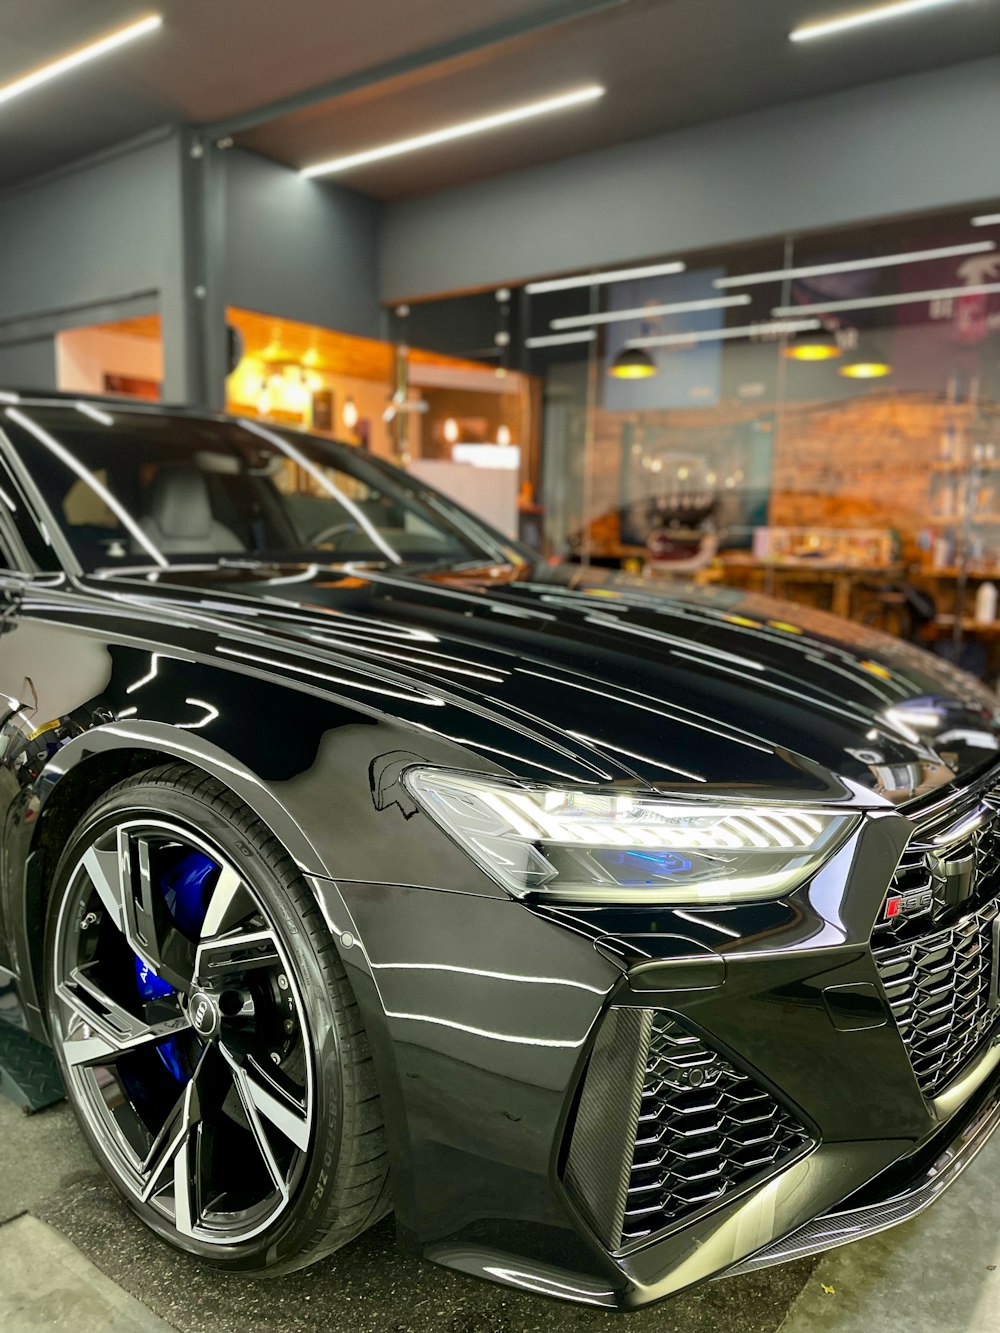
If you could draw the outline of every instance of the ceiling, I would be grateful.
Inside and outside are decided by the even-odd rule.
[[[302,166],[503,109],[593,82],[605,84],[608,95],[598,102],[469,140],[353,170],[336,179],[376,198],[395,200],[660,132],[1000,52],[1000,0],[971,0],[811,43],[792,44],[786,34],[797,24],[857,7],[853,0],[491,0],[488,6],[456,0],[290,0],[159,0],[165,23],[159,32],[0,107],[0,186],[16,183],[167,123],[219,123],[340,80],[336,94],[238,131],[235,142],[293,166]],[[158,0],[0,0],[0,84],[156,8]]]

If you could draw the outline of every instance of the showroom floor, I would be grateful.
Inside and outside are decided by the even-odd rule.
[[[64,1329],[79,1333],[261,1333],[428,1333],[560,1333],[587,1333],[619,1323],[606,1314],[550,1303],[465,1279],[396,1252],[390,1220],[345,1251],[294,1277],[258,1283],[228,1278],[172,1252],[141,1228],[100,1178],[65,1103],[30,1118],[0,1098],[0,1328],[6,1333]],[[1000,1333],[1000,1191],[1000,1142],[995,1142],[934,1209],[894,1232],[811,1261],[713,1285],[627,1318],[627,1327],[637,1333],[922,1333]]]

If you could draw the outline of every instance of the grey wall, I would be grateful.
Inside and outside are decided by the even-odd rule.
[[[54,340],[51,335],[26,341],[5,344],[0,342],[0,387],[45,390],[56,389],[56,368]]]
[[[1000,59],[990,59],[891,81],[584,155],[389,207],[382,222],[382,298],[391,300],[514,281],[533,276],[936,208],[1000,196]]]
[[[178,136],[166,134],[0,196],[0,343],[30,326],[33,336],[49,334],[62,327],[100,321],[152,309],[162,310],[165,322],[165,397],[181,399],[186,395],[177,314],[181,304],[181,204]]]
[[[0,319],[7,320],[106,301],[115,297],[158,290],[163,278],[164,231],[169,223],[168,197],[173,166],[170,142],[162,141],[58,176],[0,198]]]
[[[222,285],[225,303],[374,338],[381,331],[377,280],[379,231],[382,208],[378,203],[336,185],[302,178],[298,173],[253,153],[233,149],[224,155],[226,188],[226,238]]]

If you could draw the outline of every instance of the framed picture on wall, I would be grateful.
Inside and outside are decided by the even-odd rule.
[[[311,425],[314,430],[332,434],[334,418],[334,395],[331,389],[320,389],[311,394]]]
[[[161,395],[159,383],[154,380],[126,375],[111,373],[105,373],[103,377],[104,383],[104,391],[110,395],[134,397],[151,401],[158,401]]]

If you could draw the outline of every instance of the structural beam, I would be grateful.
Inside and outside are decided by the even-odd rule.
[[[408,76],[420,71],[488,49],[528,39],[554,28],[574,23],[631,4],[635,0],[551,0],[534,11],[485,26],[474,31],[400,56],[249,111],[216,121],[203,127],[206,139],[212,141],[233,137],[316,105],[358,90]]]

